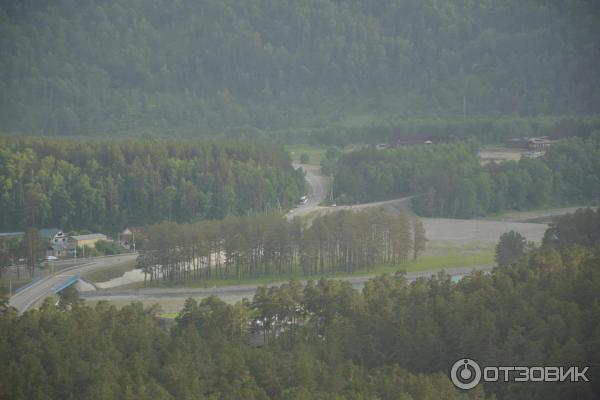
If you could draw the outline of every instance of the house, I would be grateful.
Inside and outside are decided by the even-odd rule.
[[[129,228],[125,228],[123,232],[120,235],[120,240],[122,244],[127,244],[131,243],[133,239],[134,232],[133,230]]]
[[[107,240],[107,236],[103,234],[95,233],[96,234],[75,235],[70,237],[70,242],[77,247],[81,247],[86,246],[91,247],[95,247],[96,242],[103,240]]]
[[[120,244],[124,247],[129,249],[131,248],[135,249],[135,241],[136,235],[139,239],[141,236],[141,232],[142,228],[138,227],[129,227],[124,229],[124,230],[120,235]]]
[[[551,144],[555,142],[556,141],[551,140],[546,136],[542,136],[544,137],[539,137],[529,138],[528,143],[527,141],[527,146],[530,151],[537,152],[542,152],[546,150]]]
[[[67,241],[67,237],[62,230],[55,228],[43,228],[45,229],[40,229],[39,234],[42,239],[46,240],[50,243],[58,243]]]
[[[53,228],[43,228],[45,229],[40,229],[39,234],[41,238],[47,242],[46,252],[46,256],[63,257],[67,255],[67,250],[68,238],[61,229]]]
[[[532,152],[545,152],[549,146],[556,142],[552,140],[547,136],[542,136],[540,137],[523,137],[510,139],[506,144],[506,147],[515,148]]]

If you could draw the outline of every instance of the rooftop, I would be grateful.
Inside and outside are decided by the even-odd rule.
[[[107,236],[103,234],[95,233],[96,234],[77,235],[71,236],[71,238],[79,241],[82,240],[94,240],[92,239],[104,240],[108,237]]]
[[[45,239],[52,238],[63,231],[59,230],[61,229],[56,228],[42,228],[44,229],[40,229],[39,233],[42,238],[47,238]]]
[[[22,232],[0,232],[0,238],[6,238],[22,236],[26,233]]]

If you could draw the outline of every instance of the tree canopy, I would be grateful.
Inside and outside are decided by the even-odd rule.
[[[0,130],[38,134],[118,134],[129,133],[190,134],[222,132],[252,135],[262,130],[309,129],[332,125],[349,115],[373,117],[383,113],[402,116],[555,115],[597,113],[600,108],[599,71],[597,67],[600,12],[594,0],[484,2],[469,0],[400,1],[396,0],[289,0],[210,1],[113,0],[100,2],[92,0],[60,1],[3,1],[0,6],[0,123]]]
[[[156,139],[106,140],[69,140],[65,139],[0,137],[0,229],[4,230],[51,226],[63,229],[102,229],[115,232],[126,226],[144,225],[164,221],[188,221],[206,218],[223,218],[229,214],[267,213],[284,210],[295,204],[303,193],[305,184],[303,174],[293,169],[289,156],[281,147],[262,141],[238,140],[164,140]]]
[[[363,202],[403,196],[414,195],[413,202],[416,211],[422,215],[433,216],[468,217],[511,209],[521,210],[551,205],[579,204],[598,201],[600,197],[600,135],[599,130],[585,139],[574,137],[562,140],[552,145],[544,156],[535,159],[523,158],[517,162],[492,163],[482,166],[477,155],[477,146],[472,142],[407,146],[397,149],[377,150],[372,148],[364,149],[345,154],[339,159],[334,178],[334,194],[339,202]]]
[[[526,243],[526,238],[524,237],[518,232],[512,231],[502,234],[496,248],[495,260],[500,267],[505,267],[516,261],[525,254]]]
[[[233,279],[290,274],[314,275],[344,271],[353,272],[360,268],[367,269],[381,265],[398,265],[412,258],[416,259],[420,251],[425,248],[425,232],[421,221],[403,214],[392,214],[376,209],[358,212],[342,211],[315,218],[308,227],[299,218],[289,221],[281,216],[231,217],[221,221],[202,221],[192,224],[164,223],[150,226],[144,230],[145,242],[144,251],[138,258],[138,267],[144,271],[147,282],[174,282],[190,280]]]

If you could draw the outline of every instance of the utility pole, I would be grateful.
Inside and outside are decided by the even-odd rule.
[[[135,231],[134,233],[132,229],[132,233],[133,249],[134,254],[135,252],[135,245],[136,247],[135,240]]]

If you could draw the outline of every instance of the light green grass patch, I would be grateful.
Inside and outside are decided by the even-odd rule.
[[[300,156],[305,152],[309,157],[309,165],[320,165],[321,160],[326,152],[326,147],[321,147],[306,145],[290,145],[284,147],[290,154],[294,163],[300,163]]]
[[[158,317],[171,319],[175,319],[178,315],[180,313],[171,312],[169,313],[160,313],[158,316]]]
[[[280,275],[276,275],[255,277],[205,280],[201,281],[187,281],[171,283],[163,282],[153,283],[150,287],[177,287],[204,288],[239,285],[263,285],[284,282],[291,279],[308,280],[317,280],[321,278],[339,278],[374,275],[388,274],[392,274],[399,271],[414,272],[434,270],[439,270],[460,267],[472,267],[482,265],[494,264],[494,253],[490,251],[476,253],[470,252],[449,254],[442,256],[424,256],[419,258],[415,261],[411,261],[398,265],[384,265],[368,268],[363,268],[349,272],[342,271],[330,273],[305,275],[299,267],[291,272],[287,272]]]

